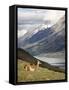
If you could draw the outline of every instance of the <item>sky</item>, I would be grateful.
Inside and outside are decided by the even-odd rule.
[[[42,9],[37,9],[23,8],[18,8],[18,38],[19,38],[26,34],[29,30],[32,30],[37,27],[38,29],[38,26],[45,24],[46,25],[51,26],[55,24],[59,19],[65,15],[65,11],[58,10],[54,10]]]

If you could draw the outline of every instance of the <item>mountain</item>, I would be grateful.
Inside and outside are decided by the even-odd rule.
[[[21,60],[27,62],[31,64],[32,63],[33,64],[37,64],[37,61],[40,61],[40,65],[38,66],[45,68],[56,71],[60,72],[64,72],[64,70],[59,68],[60,67],[53,66],[45,62],[33,57],[33,56],[26,51],[22,49],[18,48],[18,60]]]
[[[54,31],[50,29],[52,28],[47,28],[45,29],[44,29],[38,32],[29,39],[29,43],[34,43],[44,38],[44,37],[48,37],[47,36],[52,34],[53,32]]]
[[[39,29],[37,33],[36,33],[31,36],[27,36],[30,38],[26,38],[23,42],[22,40],[20,44],[22,46],[20,47],[27,51],[31,54],[34,55],[38,55],[42,53],[55,52],[63,51],[65,46],[65,17],[63,16],[58,22],[51,27],[47,28],[45,28],[41,26],[42,27],[37,29]],[[32,32],[34,32],[33,30]],[[30,35],[29,33],[28,35]]]
[[[19,38],[18,39],[18,47],[24,46],[25,45],[29,43],[28,40],[37,33],[42,30],[45,30],[43,29],[48,27],[44,24],[45,25],[41,24],[43,25],[40,24],[38,25],[33,25],[33,27],[29,28],[25,34],[26,35],[24,35]],[[24,30],[22,30],[22,32],[20,34],[24,32]],[[18,33],[19,33],[19,32],[18,31]],[[22,42],[23,42],[23,43],[22,44]]]

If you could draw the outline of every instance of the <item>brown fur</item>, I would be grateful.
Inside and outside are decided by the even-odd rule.
[[[39,62],[36,63],[38,64],[31,64],[33,63],[29,64],[26,64],[24,67],[25,70],[28,71],[33,71],[37,70],[39,66]]]

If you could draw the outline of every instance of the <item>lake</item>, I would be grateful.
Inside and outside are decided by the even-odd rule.
[[[50,58],[46,57],[43,56],[42,58],[42,56],[40,57],[41,56],[33,56],[36,58],[40,60],[48,63],[54,66],[56,66],[60,68],[65,69],[65,58],[54,58],[48,57]]]

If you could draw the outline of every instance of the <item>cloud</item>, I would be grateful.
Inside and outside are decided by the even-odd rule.
[[[46,14],[45,10],[35,9],[25,9],[27,8],[23,9],[19,8],[18,11],[18,24],[21,24],[19,25],[24,24],[33,24],[38,23],[36,24],[40,23],[43,23],[44,13],[45,12]]]
[[[18,30],[18,38],[19,38],[26,34],[27,32],[27,30]]]
[[[18,24],[21,24],[19,25],[24,24],[33,24],[38,23],[36,24],[41,23],[43,22],[43,15],[38,14],[40,15],[34,13],[30,14],[32,13],[27,13],[23,14],[24,13],[18,15]]]
[[[51,21],[51,23],[55,24],[59,19],[65,15],[65,11],[57,10],[48,10],[46,15],[44,19],[46,21],[47,20]]]
[[[52,23],[53,24],[57,22],[65,13],[65,11],[57,10],[52,10],[38,9],[34,9],[22,8],[24,9],[20,8],[18,10],[18,25],[19,25],[23,24],[21,25],[28,24],[41,24],[45,22],[46,23],[50,23],[48,24]]]
[[[42,9],[36,9],[22,8],[18,8],[18,37],[24,36],[23,35],[27,32],[25,31],[32,30],[35,28],[40,26],[39,25],[45,24],[49,26],[51,26],[57,22],[61,17],[65,15],[65,11],[58,10],[54,10]]]

